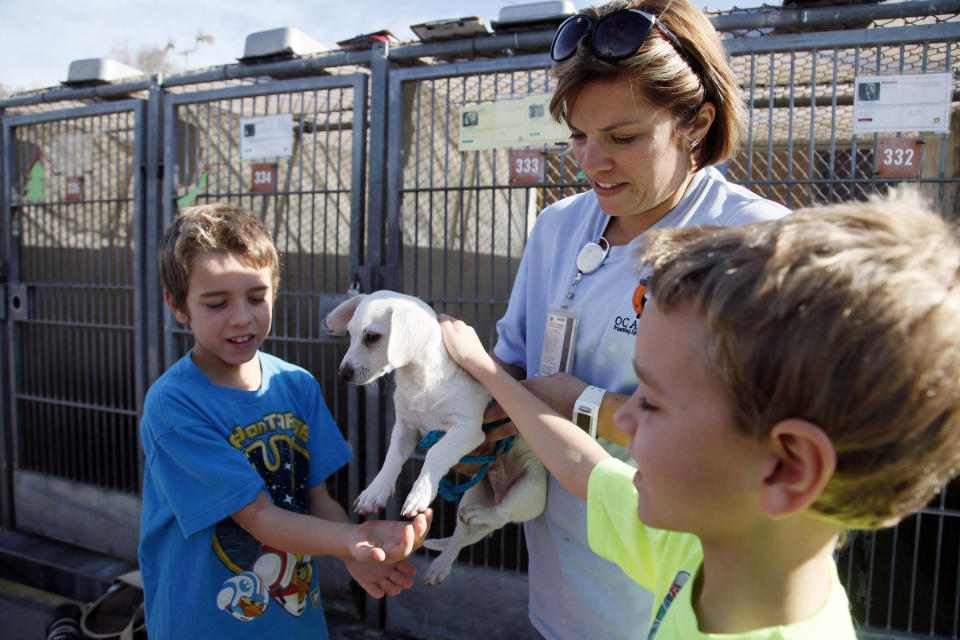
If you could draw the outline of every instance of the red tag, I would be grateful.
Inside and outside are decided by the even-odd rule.
[[[538,184],[544,181],[545,170],[544,151],[532,149],[510,149],[510,184]]]
[[[271,192],[275,191],[277,166],[275,163],[258,163],[251,165],[252,174],[251,192]]]
[[[877,164],[876,177],[883,178],[893,178],[920,179],[922,168],[921,150],[923,142],[921,138],[916,137],[888,137],[879,139],[877,146]]]
[[[81,201],[83,198],[83,191],[84,179],[81,175],[77,177],[66,177],[66,189],[65,200],[70,202],[77,201]]]

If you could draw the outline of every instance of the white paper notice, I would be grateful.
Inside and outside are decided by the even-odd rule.
[[[488,104],[466,106],[460,108],[460,130],[458,150],[463,151],[512,147],[521,147],[536,144],[569,141],[570,132],[566,126],[558,124],[549,113],[550,94],[540,94],[520,98],[503,100]]]
[[[880,132],[917,131],[949,132],[953,79],[953,73],[880,76],[861,76],[856,79],[854,99],[854,115],[853,134]]]
[[[283,157],[288,157],[292,154],[293,132],[293,114],[282,114],[278,115],[242,118],[240,122],[240,152],[241,160],[248,160]]]

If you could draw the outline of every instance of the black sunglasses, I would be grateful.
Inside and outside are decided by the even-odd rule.
[[[654,14],[635,9],[619,9],[608,14],[596,21],[583,14],[577,14],[566,19],[558,28],[553,40],[550,51],[551,58],[555,61],[562,61],[571,57],[576,51],[579,44],[586,35],[591,34],[591,44],[596,55],[603,59],[618,60],[631,56],[637,51],[655,26],[687,60],[692,58],[679,41]]]

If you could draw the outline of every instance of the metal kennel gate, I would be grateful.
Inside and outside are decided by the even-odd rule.
[[[138,462],[137,423],[146,377],[139,354],[143,351],[142,333],[138,330],[144,310],[141,263],[143,247],[142,190],[145,101],[127,100],[110,104],[3,118],[3,193],[10,199],[3,212],[4,255],[8,269],[6,289],[9,334],[5,352],[11,427],[7,444],[16,459],[8,492],[17,527],[122,557],[135,557],[135,544],[127,533],[138,530],[140,470]]]

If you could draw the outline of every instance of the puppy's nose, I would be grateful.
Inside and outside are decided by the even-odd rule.
[[[341,381],[346,382],[350,382],[354,377],[354,367],[347,363],[343,363],[338,370],[338,376]]]

